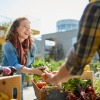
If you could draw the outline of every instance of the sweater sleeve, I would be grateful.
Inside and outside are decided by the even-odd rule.
[[[19,74],[20,72],[20,71],[23,66],[23,65],[20,64],[18,60],[18,55],[15,48],[10,42],[6,42],[3,46],[4,58],[4,62],[5,60],[4,66],[14,66],[16,69]],[[6,65],[6,63],[7,63],[7,64]]]

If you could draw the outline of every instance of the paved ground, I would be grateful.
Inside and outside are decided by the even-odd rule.
[[[24,92],[23,90],[24,96],[24,100],[36,100],[36,97],[34,91],[33,86],[28,86],[30,87],[24,87]]]

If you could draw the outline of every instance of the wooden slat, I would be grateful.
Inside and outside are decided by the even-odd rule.
[[[13,98],[13,89],[16,88],[17,90],[17,100],[21,100],[21,76],[19,75],[15,75],[13,76],[6,76],[0,77],[0,92],[2,92],[9,96],[9,98]]]

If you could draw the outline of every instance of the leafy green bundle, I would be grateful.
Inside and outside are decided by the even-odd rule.
[[[79,78],[72,78],[74,79],[70,79],[66,82],[62,84],[62,88],[65,90],[66,96],[66,100],[78,100],[76,99],[81,100],[95,100],[96,96],[96,94],[92,85],[92,84],[91,80],[83,80]]]

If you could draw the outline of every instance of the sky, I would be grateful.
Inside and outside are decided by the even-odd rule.
[[[56,32],[56,22],[60,20],[67,19],[73,19],[80,20],[80,19],[85,8],[88,3],[88,0],[0,0],[0,16],[8,17],[12,19],[14,19],[20,17],[28,17],[31,22],[31,27],[36,29],[40,31],[40,35],[50,33]]]

